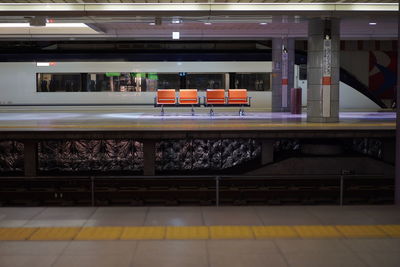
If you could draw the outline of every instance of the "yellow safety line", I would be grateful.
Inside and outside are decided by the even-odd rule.
[[[40,241],[75,240],[197,240],[220,239],[260,239],[283,238],[304,238],[302,239],[314,238],[400,238],[400,225],[310,225],[288,226],[231,226],[165,226],[107,227],[59,227],[25,228],[21,227],[15,228],[0,228],[0,241],[6,241],[10,240],[17,241],[29,240]]]

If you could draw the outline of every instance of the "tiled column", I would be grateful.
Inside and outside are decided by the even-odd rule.
[[[308,30],[308,44],[307,75],[308,82],[307,101],[307,121],[312,122],[338,122],[339,118],[339,71],[340,67],[339,62],[340,40],[340,23],[339,19],[332,18],[329,20],[325,20],[318,18],[309,19]]]
[[[294,84],[294,75],[295,45],[295,40],[292,38],[274,38],[272,41],[272,61],[273,65],[272,82],[272,112],[286,112],[290,111],[290,91]],[[286,82],[286,89],[284,86]]]

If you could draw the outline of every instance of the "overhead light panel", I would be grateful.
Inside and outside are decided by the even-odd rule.
[[[172,24],[178,24],[182,23],[182,20],[179,18],[173,18],[172,20]]]
[[[262,23],[258,23],[261,25],[267,25],[267,22],[260,22]]]
[[[48,23],[44,26],[51,28],[87,28],[88,26],[84,23]],[[29,24],[31,23],[0,23],[0,28],[18,28],[33,27]]]
[[[151,22],[151,23],[148,24],[152,26],[156,25],[156,23],[155,22]]]
[[[212,25],[212,23],[210,22],[206,22],[203,24],[208,25]]]
[[[180,32],[172,32],[172,39],[176,40],[180,39]]]
[[[375,22],[369,22],[369,25],[374,26],[378,24]]]

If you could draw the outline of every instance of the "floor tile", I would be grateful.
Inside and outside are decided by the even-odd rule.
[[[206,225],[251,225],[249,226],[258,225],[262,225],[261,219],[257,215],[253,207],[202,207],[204,219]]]
[[[19,207],[17,208],[13,208],[9,207],[11,208],[0,208],[0,227],[20,227],[24,225],[32,218],[37,215],[41,213],[45,208],[23,208]]]
[[[373,224],[400,224],[400,207],[398,206],[393,205],[389,205],[387,206],[366,206],[362,207],[362,208],[367,216],[375,223]]]
[[[228,253],[235,254],[240,253],[244,254],[249,253],[264,253],[269,252],[274,253],[278,252],[277,246],[275,245],[273,241],[269,240],[207,240],[207,246],[209,253]]]
[[[56,261],[57,257],[56,255],[48,256],[44,256],[22,255],[11,255],[3,256],[5,255],[0,255],[0,267],[28,267],[26,266],[33,267],[50,267]]]
[[[144,224],[145,217],[148,209],[147,207],[99,207],[94,213],[86,222],[85,226],[140,226]]]
[[[153,207],[149,209],[146,218],[145,225],[150,226],[198,226],[203,225],[203,221],[202,217],[201,208],[199,207]]]
[[[287,266],[285,261],[281,254],[277,250],[277,248],[273,242],[274,241],[258,240],[241,240],[243,241],[235,240],[230,241],[224,240],[213,240],[207,242],[208,251],[210,260],[210,266],[215,267],[226,266],[233,267],[250,266],[254,267],[263,266]]]
[[[308,239],[304,240],[300,239],[279,239],[275,241],[277,245],[283,253],[290,253],[313,252],[333,252],[331,251],[340,252],[345,252],[349,249],[345,245],[340,239]]]
[[[44,241],[6,241],[2,243],[0,249],[0,255],[34,255],[38,256],[39,255],[43,256],[54,255],[59,255],[67,246],[69,242],[61,241],[54,241],[50,242]]]
[[[213,267],[263,267],[271,266],[272,267],[284,267],[288,266],[285,261],[285,260],[280,254],[276,253],[270,253],[254,254],[256,253],[246,254],[233,255],[227,254],[216,254],[212,253],[210,256],[210,266]]]
[[[310,213],[308,211],[305,207],[297,206],[272,206],[268,207],[256,207],[256,211],[258,215],[261,219],[264,225],[318,225],[322,222],[316,217]]]
[[[62,255],[81,255],[85,256],[106,255],[117,255],[132,254],[135,249],[137,244],[136,241],[71,241],[64,251]]]
[[[291,267],[322,267],[320,266],[329,267],[367,267],[367,265],[359,259],[359,257],[348,252],[336,252],[307,252],[291,253],[287,253],[284,255],[286,259]]]
[[[365,238],[361,238],[359,239],[344,239],[342,242],[352,250],[358,252],[396,252],[400,254],[400,239],[384,238],[386,239],[375,238],[369,239]]]
[[[206,247],[205,241],[183,241],[139,241],[138,247],[134,256],[133,266],[148,267],[160,266],[167,267],[204,267],[208,266]]]
[[[90,208],[60,207],[55,208],[47,208],[42,212],[36,216],[31,219],[28,223],[23,226],[25,227],[70,227],[83,226],[89,218],[95,211],[96,208]]]
[[[343,224],[348,225],[374,224],[375,222],[365,211],[362,207],[358,206],[317,206],[313,207],[306,207],[309,212],[320,220],[322,224],[333,225]]]
[[[129,267],[131,263],[132,259],[132,255],[126,255],[122,257],[118,255],[103,255],[63,255],[58,258],[56,262],[53,266],[56,267],[72,267],[70,266],[77,267]]]
[[[398,252],[391,252],[382,251],[378,252],[361,252],[357,253],[361,260],[366,263],[370,266],[393,267],[397,267],[400,266],[400,253]]]

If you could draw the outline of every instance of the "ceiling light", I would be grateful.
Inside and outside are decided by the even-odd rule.
[[[37,61],[36,66],[41,67],[56,66],[56,62],[38,62]]]
[[[151,23],[148,24],[152,26],[156,25],[156,23],[155,22],[151,22]]]
[[[50,23],[45,25],[47,26],[45,27],[56,28],[85,28],[88,26],[84,23]],[[0,28],[16,28],[33,27],[29,24],[31,23],[0,23]]]
[[[262,25],[267,25],[267,23],[265,22],[262,22],[258,24]]]
[[[370,23],[368,24],[373,26],[378,24],[375,22],[368,22]]]
[[[212,25],[212,23],[210,22],[206,22],[203,24],[208,25]]]
[[[180,24],[182,22],[181,19],[177,18],[173,18],[172,21],[173,24]]]
[[[172,39],[176,40],[180,39],[180,32],[172,32]]]

